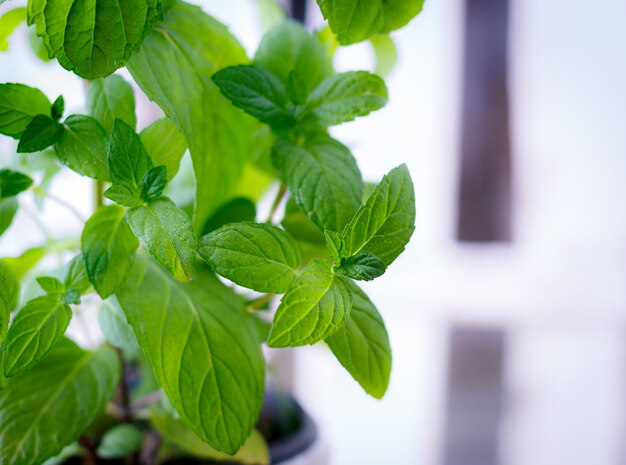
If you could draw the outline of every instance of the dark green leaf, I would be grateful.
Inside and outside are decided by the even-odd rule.
[[[196,184],[196,210],[193,222],[199,231],[208,218],[220,204],[232,197],[238,187],[243,169],[253,150],[252,135],[258,123],[231,104],[221,93],[209,77],[222,68],[248,62],[245,50],[223,25],[206,14],[199,7],[177,2],[166,13],[165,20],[154,33],[147,37],[140,51],[134,54],[127,67],[138,84],[150,99],[155,101],[176,125],[185,138],[193,161]]]
[[[6,377],[11,377],[30,369],[43,359],[48,353],[62,338],[72,317],[72,312],[68,305],[51,296],[42,296],[29,301],[15,316],[7,333],[3,353],[3,369]]]
[[[161,265],[172,273],[175,278],[181,281],[187,281],[193,276],[195,265],[197,241],[192,225],[187,215],[170,200],[166,198],[161,198],[141,206],[133,208],[128,211],[128,222],[132,230],[145,248]]]
[[[19,295],[19,284],[10,268],[2,261],[0,261],[0,347],[1,347],[5,338],[11,313],[14,309],[16,307]],[[0,360],[0,369],[2,364]]]
[[[103,181],[110,181],[110,177],[107,156],[108,139],[107,134],[98,121],[91,117],[79,115],[71,115],[63,121],[65,129],[60,139],[55,145],[56,153],[65,165],[79,174]]]
[[[85,260],[82,254],[77,254],[68,264],[67,271],[64,284],[67,289],[74,289],[80,294],[84,293],[90,286],[89,278],[87,272],[85,264]]]
[[[286,90],[278,79],[262,67],[251,65],[240,65],[226,68],[213,75],[212,79],[217,85],[225,96],[236,106],[263,122],[277,128],[291,127],[296,122],[293,114],[287,107]]]
[[[74,289],[67,289],[65,293],[62,295],[60,299],[67,304],[78,305],[81,303],[80,294]]]
[[[8,11],[0,17],[0,51],[7,51],[9,47],[8,39],[15,29],[19,25],[26,20],[26,8],[20,7]]]
[[[131,256],[138,246],[137,240],[130,229],[125,218],[125,209],[121,207],[112,205],[103,207],[97,210],[86,223],[81,237],[82,251],[89,280],[101,297],[105,298],[114,293],[125,279],[131,264]]]
[[[163,165],[167,167],[167,176],[168,180],[172,179],[178,171],[181,159],[186,151],[187,147],[185,140],[170,118],[161,118],[142,130],[140,134],[141,139],[155,166]]]
[[[254,221],[256,217],[256,207],[253,201],[245,197],[237,197],[222,205],[206,222],[200,234],[204,235],[221,227],[227,224],[246,221]]]
[[[16,198],[10,198],[6,199],[0,199],[0,236],[8,229],[11,224],[19,206],[18,202]]]
[[[155,1],[139,0],[100,0],[96,2],[52,2],[48,0],[31,0],[28,5],[28,22],[36,25],[37,34],[43,38],[50,57],[55,57],[63,67],[86,79],[93,79],[109,75],[126,63],[133,51],[139,47],[145,35],[149,33],[158,14]]]
[[[346,259],[341,265],[337,271],[342,274],[350,278],[358,280],[370,281],[384,274],[386,267],[384,263],[377,257],[367,252],[362,252]]]
[[[240,285],[260,292],[281,293],[285,292],[296,276],[296,272],[301,260],[301,253],[297,244],[289,235],[282,230],[269,224],[246,222],[226,225],[221,228],[206,235],[200,241],[198,252],[201,258],[207,262],[217,273]]]
[[[343,258],[349,258],[360,252],[368,252],[376,256],[388,267],[395,260],[405,248],[415,228],[415,200],[413,184],[408,169],[404,164],[389,172],[371,194],[367,201],[354,216],[343,232]]]
[[[19,172],[7,169],[0,169],[0,199],[16,196],[18,194],[26,190],[32,185],[33,181],[31,178]]]
[[[66,446],[77,440],[102,412],[113,395],[119,376],[120,369],[117,356],[111,348],[105,346],[94,352],[85,352],[68,339],[63,339],[38,366],[26,374],[9,379],[6,388],[0,391],[0,447],[4,465],[40,464],[45,460],[58,454]]]
[[[134,93],[132,88],[120,75],[112,75],[102,79],[93,80],[89,82],[89,86],[87,91],[86,102],[89,114],[98,120],[102,125],[105,130],[110,134],[113,129],[115,118],[122,120],[134,130],[136,126],[135,105]]]
[[[325,19],[327,19],[331,28],[336,35],[339,42],[343,45],[347,45],[362,41],[380,33],[386,33],[403,27],[422,10],[424,0],[397,0],[393,1],[383,0],[317,0]]]
[[[57,279],[53,277],[39,277],[35,279],[42,289],[50,296],[55,298],[59,298],[65,292],[65,288],[64,284]]]
[[[294,72],[302,82],[303,93],[307,94],[312,90],[324,79],[333,74],[332,64],[323,45],[307,32],[303,26],[295,22],[284,22],[268,31],[264,36],[258,48],[254,59],[256,64],[261,65],[280,80],[285,87],[289,86],[290,77]]]
[[[352,155],[347,147],[326,135],[311,136],[301,147],[285,139],[281,139],[275,144],[272,156],[274,165],[289,188],[295,200],[321,230],[341,231],[350,220],[361,204],[362,181],[360,172]]]
[[[103,334],[108,341],[115,346],[123,350],[125,356],[130,360],[135,359],[140,351],[137,341],[123,311],[115,297],[112,296],[104,302],[100,309],[98,316],[98,323]]]
[[[28,125],[21,136],[17,149],[17,153],[30,153],[44,150],[57,142],[62,137],[64,129],[62,125],[54,120],[50,116],[44,115],[36,115]]]
[[[387,89],[383,80],[379,77],[364,71],[354,71],[334,75],[321,82],[309,96],[306,103],[307,110],[324,126],[336,125],[353,120],[357,117],[366,115],[383,107],[387,101]]]
[[[122,306],[155,376],[184,422],[203,440],[218,450],[233,454],[244,444],[258,418],[262,400],[264,379],[264,362],[253,323],[245,308],[245,302],[211,275],[204,275],[190,284],[182,284],[172,279],[170,275],[144,255],[137,255],[129,277],[117,294]]]
[[[108,151],[108,159],[111,178],[114,184],[127,184],[139,192],[142,178],[152,167],[152,162],[148,153],[142,143],[140,138],[130,126],[120,119],[115,119]]]
[[[334,274],[329,263],[322,259],[314,259],[307,264],[301,275],[295,279],[283,297],[276,313],[268,341],[269,347],[290,347],[308,344],[313,344],[335,332],[349,318],[352,298],[352,293],[347,280]]]
[[[143,204],[140,194],[130,183],[123,183],[121,184],[116,184],[107,189],[104,193],[104,197],[109,199],[121,205],[132,208]]]
[[[137,451],[141,445],[142,435],[138,428],[131,424],[122,424],[113,427],[104,434],[100,442],[96,451],[99,457],[106,459],[121,458],[125,457]]]
[[[45,95],[40,90],[21,84],[5,83],[0,85],[0,133],[18,139],[20,137],[34,117],[38,115],[50,115],[51,109],[51,104]]]
[[[361,289],[352,283],[353,298],[352,309],[349,320],[332,335],[325,339],[337,359],[363,388],[366,392],[377,398],[382,398],[388,387],[392,359],[388,336],[382,318],[372,303]]]
[[[164,165],[154,167],[147,171],[141,181],[141,192],[140,196],[145,202],[149,202],[160,197],[167,183],[167,169]]]
[[[65,104],[64,99],[62,95],[60,95],[55,101],[52,106],[51,111],[51,115],[54,121],[59,121],[63,116],[65,108]]]

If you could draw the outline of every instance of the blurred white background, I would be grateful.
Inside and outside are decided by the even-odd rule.
[[[497,438],[498,462],[504,465],[618,465],[626,462],[626,72],[626,1],[604,0],[592,3],[575,0],[511,0],[509,63],[509,85],[513,167],[513,239],[511,243],[474,245],[455,242],[459,162],[464,3],[456,0],[427,0],[423,14],[393,36],[399,51],[399,63],[387,80],[391,99],[386,108],[365,119],[336,128],[335,136],[351,147],[367,180],[375,180],[401,162],[408,163],[416,186],[417,230],[407,252],[390,268],[385,278],[365,286],[387,323],[395,358],[389,392],[381,402],[367,396],[321,345],[296,350],[295,394],[317,421],[332,453],[332,465],[443,464],[444,448],[450,330],[457,325],[501,329],[505,335],[503,401]],[[82,111],[83,97],[81,80],[53,64],[45,65],[32,57],[23,25],[12,38],[10,53],[0,53],[0,82],[24,82],[41,88],[51,99],[63,93],[69,113]],[[254,0],[195,1],[228,25],[252,55],[263,31]],[[0,239],[0,255],[17,255],[25,246],[38,244],[43,234],[23,210],[11,230]],[[86,218],[91,210],[89,182],[68,172],[54,181],[51,192],[72,202]],[[79,224],[70,214],[50,202],[48,213],[40,218],[54,236],[79,235]],[[367,44],[342,48],[335,59],[338,70],[373,68],[373,57]],[[0,158],[9,159],[15,145],[6,138],[0,138]],[[322,24],[315,5],[310,5],[310,26]],[[0,6],[0,14],[21,2],[14,0]]]

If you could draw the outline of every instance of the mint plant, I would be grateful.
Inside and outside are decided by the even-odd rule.
[[[266,372],[261,346],[284,348],[325,342],[338,360],[366,392],[379,399],[386,393],[391,366],[391,351],[382,316],[357,282],[381,278],[406,247],[414,230],[416,199],[407,166],[394,167],[375,185],[365,184],[351,150],[332,136],[328,128],[355,120],[383,107],[389,99],[384,79],[367,71],[334,72],[332,57],[336,46],[371,39],[376,49],[389,49],[390,39],[380,35],[403,26],[421,10],[423,0],[361,2],[357,0],[317,1],[331,28],[314,34],[288,20],[268,31],[252,59],[225,26],[195,6],[176,0],[28,0],[27,8],[14,8],[0,18],[0,49],[6,49],[8,37],[22,19],[34,28],[49,59],[86,80],[85,113],[66,115],[63,96],[50,96],[21,83],[0,83],[0,134],[16,140],[14,161],[0,170],[0,234],[11,234],[11,223],[24,198],[32,194],[43,209],[52,198],[46,189],[62,167],[94,181],[94,212],[84,223],[80,238],[51,241],[0,261],[0,463],[12,465],[61,463],[75,455],[89,465],[108,458],[149,465],[177,457],[269,464],[267,444],[256,426],[263,400]],[[105,343],[84,349],[65,334],[71,321],[91,306],[100,306],[98,322]],[[161,108],[163,116],[138,132],[133,86],[114,71],[125,66],[141,91]],[[277,191],[267,219],[256,210],[259,199]],[[67,263],[57,271],[40,265],[47,254],[55,254]]]

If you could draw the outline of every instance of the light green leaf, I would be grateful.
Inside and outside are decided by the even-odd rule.
[[[62,136],[55,145],[55,149],[58,156],[66,166],[81,175],[104,181],[110,181],[110,177],[107,156],[108,137],[106,132],[97,120],[88,116],[72,115],[64,120],[64,130]]]
[[[105,298],[114,293],[125,279],[131,264],[132,255],[139,245],[137,240],[130,229],[125,218],[126,209],[118,206],[113,205],[100,208],[89,218],[84,227],[81,239],[82,251],[89,280],[101,297]]]
[[[8,229],[11,224],[19,206],[18,202],[16,198],[10,198],[6,199],[0,199],[0,236]]]
[[[347,45],[362,41],[380,33],[386,33],[404,26],[422,10],[424,0],[397,0],[393,1],[385,0],[317,0],[323,15],[328,21],[331,28],[336,35],[339,42],[343,45]]]
[[[248,62],[244,49],[223,25],[203,12],[199,7],[177,2],[167,11],[164,22],[159,24],[157,30],[146,39],[140,51],[133,55],[128,67],[136,82],[150,99],[155,101],[176,125],[185,138],[193,161],[196,183],[196,207],[194,223],[199,231],[208,218],[220,204],[229,199],[236,190],[246,161],[252,152],[252,134],[258,123],[231,104],[209,78],[217,71],[225,67]]]
[[[15,29],[19,25],[26,20],[26,8],[20,7],[8,11],[0,17],[0,51],[7,51],[9,47],[8,39]]]
[[[108,150],[108,162],[112,180],[114,184],[127,184],[131,189],[135,189],[139,196],[141,182],[144,176],[153,166],[150,156],[143,145],[139,136],[135,132],[133,128],[120,119],[116,119],[114,123]]]
[[[30,301],[17,313],[8,330],[3,351],[3,369],[6,377],[11,377],[30,369],[43,359],[48,353],[62,338],[72,317],[72,312],[68,305],[55,298],[48,296],[41,296]]]
[[[254,221],[256,217],[256,206],[254,202],[248,198],[244,197],[237,197],[221,205],[216,211],[206,222],[200,234],[204,235],[221,227],[227,224],[232,223],[248,221]]]
[[[78,439],[101,413],[113,395],[118,381],[120,369],[117,356],[111,348],[105,346],[94,352],[85,352],[68,339],[63,339],[38,366],[26,374],[9,379],[6,388],[0,391],[0,447],[4,465],[38,464],[56,455],[67,445]]]
[[[392,72],[396,65],[398,58],[398,54],[396,46],[390,35],[386,34],[379,35],[376,35],[370,38],[370,42],[374,52],[376,63],[374,73],[382,77],[387,77]]]
[[[163,165],[167,167],[167,179],[171,180],[179,170],[180,162],[187,148],[186,141],[170,118],[161,118],[142,130],[140,136],[143,144],[150,156],[155,166]]]
[[[73,289],[82,294],[91,286],[85,264],[85,260],[82,254],[78,254],[68,263],[66,276],[64,282],[65,287],[68,289]]]
[[[48,296],[58,299],[65,291],[65,287],[63,283],[57,279],[53,277],[48,277],[47,276],[35,278],[40,287],[45,291]]]
[[[141,206],[130,209],[127,216],[130,227],[141,243],[147,250],[161,265],[172,273],[175,278],[183,282],[192,278],[194,272],[197,244],[197,240],[191,222],[185,213],[167,198],[161,198]]]
[[[32,185],[33,181],[31,178],[19,172],[7,169],[0,169],[0,199],[16,196],[18,194],[26,190]]]
[[[131,327],[127,322],[126,317],[117,300],[113,295],[101,305],[98,317],[98,323],[103,334],[108,341],[115,346],[123,350],[126,357],[130,360],[134,360],[138,355],[140,350],[136,339]]]
[[[112,75],[105,78],[90,81],[87,91],[86,100],[86,104],[90,115],[97,119],[108,133],[112,131],[115,119],[117,118],[123,121],[132,128],[135,129],[136,125],[135,104],[134,93],[132,88],[120,75]]]
[[[343,232],[343,249],[342,253],[344,258],[352,257],[360,252],[368,252],[376,256],[388,267],[395,260],[405,248],[415,228],[415,198],[413,184],[407,167],[403,164],[389,172],[371,194],[366,202],[354,216]]]
[[[19,295],[19,284],[10,268],[2,261],[0,261],[0,346],[1,348],[7,332],[10,314],[14,309],[16,307]],[[0,369],[2,365],[0,360]]]
[[[212,275],[203,275],[190,284],[182,284],[172,279],[170,275],[144,255],[138,255],[127,280],[117,293],[121,305],[156,378],[184,422],[203,440],[218,450],[233,454],[244,444],[258,418],[263,396],[264,363],[254,326],[245,308],[245,302]]]
[[[21,136],[17,149],[17,153],[29,153],[41,151],[56,143],[62,137],[64,129],[62,125],[57,122],[47,115],[37,115],[30,122]]]
[[[158,12],[154,1],[142,0],[86,0],[82,1],[58,0],[31,0],[28,5],[28,23],[36,25],[37,34],[42,37],[50,58],[55,57],[64,68],[86,79],[92,79],[107,76],[125,64],[134,50],[140,46],[144,37],[151,29]]]
[[[140,196],[135,187],[128,183],[124,183],[120,184],[116,184],[107,189],[103,194],[103,196],[119,204],[130,208],[142,205],[143,201]]]
[[[281,24],[273,28],[265,34],[257,50],[254,60],[255,64],[262,66],[279,79],[286,88],[289,84],[290,74],[295,73],[302,81],[304,94],[308,94],[313,89],[324,79],[333,74],[332,64],[323,45],[306,30],[303,26],[296,22],[290,21]]]
[[[335,125],[354,120],[357,117],[364,116],[383,107],[387,101],[387,89],[383,80],[379,77],[364,71],[354,71],[332,75],[320,83],[309,96],[306,104],[307,110],[311,112],[313,117],[323,126]]]
[[[285,206],[285,213],[281,224],[292,237],[298,241],[304,241],[312,244],[324,246],[325,244],[324,234],[308,217],[296,202],[293,197],[290,197]]]
[[[205,261],[219,274],[242,286],[261,292],[284,293],[295,278],[297,269],[301,261],[301,252],[296,242],[284,231],[272,225],[248,222],[243,222],[226,225],[204,236],[200,242],[198,252],[201,258]]]
[[[222,92],[232,103],[260,121],[268,124],[273,127],[281,128],[294,126],[295,120],[294,113],[287,108],[286,90],[279,80],[262,67],[251,65],[237,65],[239,66],[228,67],[214,74],[212,78]]]
[[[152,408],[150,417],[157,430],[162,434],[165,440],[172,443],[186,453],[194,457],[206,459],[213,461],[226,462],[233,461],[240,464],[261,465],[268,465],[270,462],[268,446],[264,438],[257,430],[253,431],[239,451],[234,456],[219,452],[201,439],[179,419],[175,418],[164,409]]]
[[[5,83],[0,85],[0,133],[17,139],[20,137],[34,117],[40,114],[45,115],[50,115],[51,109],[51,104],[45,95],[40,90],[21,84]]]
[[[103,436],[96,450],[98,456],[105,459],[122,458],[133,453],[139,449],[142,439],[142,434],[137,427],[131,424],[121,424],[109,429]]]
[[[379,258],[372,254],[367,252],[361,252],[342,261],[341,265],[337,270],[337,272],[352,279],[359,280],[370,281],[384,274],[386,267],[384,263]]]
[[[167,184],[167,168],[162,165],[149,169],[141,180],[141,191],[140,195],[141,199],[147,202],[155,200],[160,197]]]
[[[386,391],[388,386],[392,360],[391,350],[387,333],[382,318],[373,304],[362,290],[352,282],[351,284],[353,295],[352,309],[349,320],[332,335],[324,339],[337,359],[363,388],[368,393],[377,398],[382,398]]]
[[[313,259],[307,265],[300,276],[295,279],[283,297],[276,313],[268,341],[269,347],[291,347],[309,344],[313,344],[335,332],[349,318],[352,298],[352,294],[348,281],[341,277],[334,274],[329,263],[322,259]]]
[[[342,257],[343,242],[342,238],[340,234],[332,231],[327,230],[323,232],[326,241],[326,245],[329,251],[335,265],[340,265]]]
[[[295,200],[321,230],[329,229],[335,231],[341,231],[350,220],[361,204],[362,181],[360,172],[352,155],[347,147],[326,135],[315,135],[306,140],[303,146],[298,146],[286,139],[281,139],[275,144],[272,156],[274,165],[289,188]]]

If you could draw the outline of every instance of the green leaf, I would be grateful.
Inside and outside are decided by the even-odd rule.
[[[332,231],[327,230],[323,232],[325,237],[327,247],[329,251],[335,265],[340,265],[342,257],[343,242],[342,238],[340,234]]]
[[[262,67],[251,65],[240,65],[226,68],[213,75],[212,79],[217,85],[221,91],[232,103],[260,121],[266,123],[275,128],[282,128],[294,126],[295,118],[292,112],[287,107],[286,90],[279,80]]]
[[[64,120],[64,130],[62,136],[55,145],[55,149],[58,156],[65,165],[82,176],[86,176],[103,181],[110,181],[110,177],[107,156],[108,137],[106,132],[97,120],[88,116],[72,115]]]
[[[38,115],[50,115],[51,109],[51,104],[45,95],[40,90],[21,84],[5,83],[0,85],[0,133],[14,138],[19,139],[33,118]]]
[[[276,313],[268,341],[269,347],[291,347],[309,344],[313,344],[335,332],[349,318],[352,298],[352,294],[348,281],[340,276],[334,275],[329,263],[322,259],[313,259],[307,265],[300,276],[295,279],[283,297]]]
[[[7,332],[11,312],[13,311],[17,304],[19,293],[19,285],[13,273],[7,265],[2,261],[0,261],[0,348],[1,348]],[[0,369],[2,364],[0,359]]]
[[[187,215],[168,198],[161,198],[141,206],[130,209],[127,216],[130,227],[141,243],[147,250],[161,265],[172,273],[175,278],[183,282],[189,280],[194,275],[197,241],[192,225]]]
[[[424,0],[396,0],[392,2],[387,0],[317,0],[323,15],[328,21],[331,28],[336,35],[339,42],[344,45],[348,45],[362,41],[380,33],[386,33],[404,26],[422,10]]]
[[[153,408],[150,415],[152,422],[165,439],[193,457],[208,459],[212,461],[226,462],[233,461],[240,464],[261,465],[269,465],[270,461],[268,447],[264,438],[257,430],[253,431],[239,451],[234,455],[229,455],[218,451],[201,439],[179,419],[175,418],[164,409]]]
[[[98,316],[98,323],[103,334],[108,341],[115,346],[123,350],[125,356],[130,360],[135,360],[140,351],[137,341],[123,311],[115,297],[111,296],[103,304],[100,309]]]
[[[105,459],[122,458],[135,452],[139,449],[142,439],[142,434],[137,427],[131,424],[121,424],[109,429],[103,436],[96,450],[98,456]]]
[[[6,199],[0,199],[0,235],[2,235],[10,226],[17,211],[19,205],[16,198],[10,198]]]
[[[53,119],[53,120],[58,122],[63,116],[65,108],[65,104],[64,99],[62,95],[60,95],[54,102],[51,109],[51,115]]]
[[[133,55],[128,67],[136,82],[150,99],[155,101],[176,125],[185,138],[193,161],[196,184],[196,207],[194,223],[199,231],[216,208],[231,197],[237,189],[243,169],[253,150],[252,135],[258,123],[231,104],[209,78],[217,71],[225,67],[248,62],[244,49],[223,25],[203,12],[199,7],[177,2],[166,12],[165,19],[154,33],[147,37],[140,51]]]
[[[272,156],[274,165],[289,188],[295,200],[321,230],[329,229],[335,231],[341,231],[350,220],[361,204],[362,181],[360,172],[352,155],[347,147],[326,135],[316,135],[306,140],[303,146],[299,146],[286,139],[281,139],[275,144]]]
[[[296,202],[294,198],[290,197],[285,206],[285,213],[281,224],[292,237],[298,241],[303,241],[318,245],[325,245],[324,233],[312,222]]]
[[[374,52],[376,63],[374,73],[382,77],[387,77],[392,72],[396,65],[398,58],[398,54],[396,46],[390,35],[386,34],[379,35],[376,35],[370,38],[370,42]]]
[[[28,5],[28,24],[35,24],[38,35],[43,38],[50,57],[55,57],[64,68],[86,79],[93,79],[106,76],[123,66],[133,53],[141,44],[145,35],[149,33],[158,14],[155,1],[141,0],[96,0],[75,2],[69,1],[31,0]]]
[[[135,132],[133,128],[120,119],[116,119],[114,123],[108,150],[108,162],[112,180],[114,184],[127,184],[139,194],[141,182],[144,176],[152,167],[152,162],[148,153],[143,145],[139,136]]]
[[[407,167],[403,164],[389,172],[371,194],[366,202],[354,216],[343,232],[343,258],[349,258],[360,252],[368,252],[376,256],[388,267],[395,260],[405,248],[415,228],[415,198],[413,184]]]
[[[35,279],[40,286],[49,296],[57,299],[63,295],[65,291],[65,285],[57,279],[53,277],[39,277]]]
[[[15,29],[19,25],[26,20],[26,8],[20,7],[8,11],[0,17],[0,51],[7,51],[9,47],[8,39]]]
[[[141,199],[140,195],[134,187],[128,183],[123,183],[121,184],[116,184],[107,189],[103,194],[105,198],[107,198],[119,204],[130,208],[139,206],[143,204],[143,200]]]
[[[31,178],[19,172],[7,169],[0,169],[0,199],[16,196],[18,194],[28,189],[32,185],[33,181]]]
[[[286,88],[289,84],[290,77],[294,72],[302,81],[303,91],[306,95],[312,90],[324,79],[333,74],[332,64],[323,45],[307,32],[305,28],[298,23],[291,21],[282,23],[266,33],[258,47],[254,60],[255,64],[261,65],[280,80]]]
[[[221,227],[227,224],[248,221],[254,221],[256,217],[256,206],[253,201],[245,197],[237,197],[222,205],[206,222],[200,234],[204,235]]]
[[[94,352],[85,352],[68,339],[63,339],[38,366],[24,375],[9,379],[6,388],[0,391],[0,447],[2,451],[3,465],[37,464],[58,454],[67,445],[77,440],[102,412],[114,393],[120,370],[117,354],[110,348],[105,346]]]
[[[254,325],[246,310],[244,301],[212,275],[204,275],[190,284],[182,284],[172,279],[170,275],[144,255],[137,255],[128,279],[117,293],[120,302],[157,380],[184,422],[203,440],[218,450],[233,454],[244,444],[257,420],[262,401],[264,378],[264,362]]]
[[[21,136],[17,149],[17,153],[29,153],[41,151],[56,143],[62,137],[64,129],[62,125],[57,122],[47,115],[36,115],[28,125]]]
[[[82,294],[91,286],[85,264],[85,260],[82,254],[78,254],[68,263],[66,276],[64,282],[65,287],[68,289],[73,289]]]
[[[353,71],[333,75],[320,83],[309,96],[306,104],[307,108],[317,120],[324,126],[336,125],[353,120],[357,117],[364,116],[383,107],[388,101],[387,89],[383,80],[379,77],[364,71]]]
[[[99,208],[87,221],[83,230],[81,239],[82,251],[89,280],[101,297],[105,298],[114,293],[125,279],[131,264],[132,255],[139,245],[136,238],[130,229],[125,218],[126,209],[118,206],[112,205]]]
[[[160,197],[167,184],[167,168],[162,165],[149,169],[141,180],[141,191],[140,198],[146,202],[149,202],[155,200]]]
[[[6,377],[11,377],[28,370],[34,366],[44,358],[50,350],[54,348],[63,336],[72,316],[72,312],[68,305],[51,296],[41,296],[30,301],[17,313],[8,330],[3,351],[3,369]]]
[[[179,170],[180,162],[187,148],[186,141],[170,118],[161,118],[142,130],[140,136],[143,144],[150,156],[155,166],[163,165],[167,167],[167,177],[168,181],[172,179]]]
[[[388,387],[392,361],[392,355],[388,337],[383,320],[373,304],[362,290],[352,282],[351,284],[353,295],[352,309],[349,320],[332,335],[325,339],[336,358],[361,386],[368,393],[377,398],[382,398]]]
[[[100,122],[105,130],[110,134],[113,129],[115,118],[122,120],[134,130],[136,126],[135,103],[133,88],[120,75],[112,75],[102,79],[93,80],[89,82],[86,98],[86,103],[89,114]]]
[[[337,272],[350,278],[358,280],[370,281],[384,274],[386,267],[384,263],[379,258],[372,254],[367,252],[362,252],[344,260],[338,269]]]
[[[297,269],[301,261],[301,252],[295,241],[284,231],[270,224],[246,222],[226,225],[204,236],[200,242],[198,252],[201,258],[207,262],[217,273],[240,285],[260,292],[279,293],[284,293],[295,278]]]

